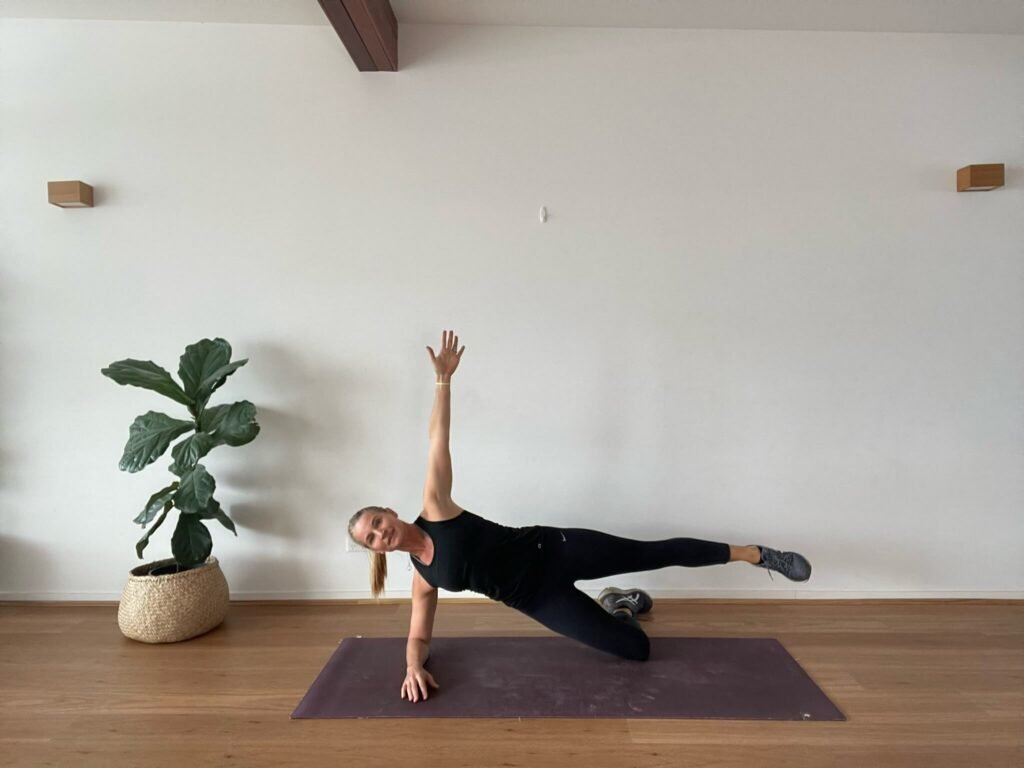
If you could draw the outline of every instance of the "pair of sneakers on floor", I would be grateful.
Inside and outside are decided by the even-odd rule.
[[[651,610],[654,601],[647,592],[637,588],[625,590],[614,587],[607,587],[599,594],[598,601],[604,609],[613,615],[636,625],[635,617]],[[799,553],[788,551],[781,551],[758,545],[761,561],[753,565],[769,570],[770,579],[773,570],[781,573],[792,581],[807,581],[811,574],[811,565],[807,559]]]

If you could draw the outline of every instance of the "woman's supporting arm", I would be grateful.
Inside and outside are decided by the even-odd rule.
[[[407,643],[407,653],[406,657],[407,663],[407,668],[422,669],[426,661],[429,657],[429,643],[418,638],[410,637]]]

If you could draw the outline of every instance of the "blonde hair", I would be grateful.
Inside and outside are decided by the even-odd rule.
[[[371,593],[374,599],[378,599],[385,589],[385,583],[387,576],[387,561],[385,553],[369,551],[370,563],[370,579]],[[388,514],[387,510],[378,506],[368,506],[357,511],[352,517],[348,525],[348,532],[351,539],[361,546],[366,546],[355,538],[354,531],[355,525],[364,513],[381,513]]]

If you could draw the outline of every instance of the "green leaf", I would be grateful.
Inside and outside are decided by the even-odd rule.
[[[160,526],[164,521],[168,512],[173,506],[169,501],[164,508],[163,512],[156,522],[136,544],[136,549],[137,555],[141,560],[143,557],[143,552],[148,543],[151,536]]]
[[[186,347],[185,353],[179,358],[179,375],[184,385],[185,392],[195,398],[203,382],[213,373],[229,363],[231,354],[231,345],[225,340],[218,337],[215,341],[207,338]]]
[[[172,496],[174,491],[178,486],[178,482],[173,482],[172,484],[161,490],[155,493],[151,496],[143,510],[133,521],[142,525],[143,527],[150,522],[164,504],[170,502]]]
[[[137,472],[154,461],[165,452],[170,442],[185,432],[195,428],[195,422],[176,419],[155,411],[150,411],[145,414],[137,417],[130,428],[130,436],[126,444],[118,468],[132,472]]]
[[[179,375],[183,381],[186,393],[196,401],[196,412],[201,412],[212,393],[221,386],[234,371],[247,363],[248,359],[230,362],[231,346],[225,339],[219,337],[213,340],[205,339],[187,347],[179,362]]]
[[[194,403],[192,398],[174,381],[168,371],[151,361],[144,361],[132,359],[126,359],[112,363],[109,367],[101,369],[101,373],[122,385],[132,385],[152,390],[164,395],[178,402],[191,407]]]
[[[202,464],[198,464],[181,476],[179,487],[173,499],[175,506],[185,513],[195,515],[206,509],[209,503],[216,486],[214,478],[210,475]]]
[[[199,389],[200,393],[204,396],[204,402],[209,398],[210,394],[224,384],[228,376],[232,374],[239,368],[247,364],[248,358],[233,362],[223,366],[205,378],[201,383]]]
[[[172,537],[172,553],[177,563],[184,568],[190,568],[204,563],[212,551],[212,541],[209,531],[196,515],[181,514],[178,518],[178,522]]]
[[[200,459],[208,453],[217,443],[212,436],[203,432],[197,432],[179,443],[172,449],[172,455],[175,460],[169,469],[175,474],[181,476],[187,471],[194,468]]]
[[[237,537],[237,531],[233,522],[222,510],[219,503],[215,499],[211,498],[210,503],[207,509],[199,513],[199,519],[217,519],[227,528],[233,532]]]
[[[260,426],[255,421],[257,409],[250,401],[239,401],[234,403],[219,405],[204,411],[201,415],[199,421],[201,431],[210,435],[214,441],[214,445],[227,444],[233,446],[240,446],[252,441],[259,434]]]

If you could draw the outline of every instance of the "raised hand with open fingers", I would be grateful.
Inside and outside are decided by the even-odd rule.
[[[431,347],[426,346],[437,375],[450,377],[458,367],[465,345],[457,352],[455,351],[458,346],[458,336],[454,335],[454,331],[443,331],[440,351],[436,356]]]

